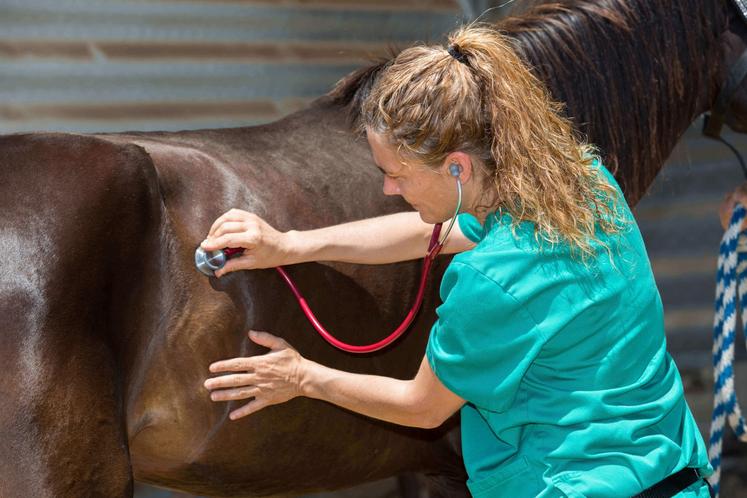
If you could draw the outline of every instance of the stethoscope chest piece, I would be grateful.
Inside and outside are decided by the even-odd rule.
[[[224,251],[219,250],[208,252],[200,247],[198,247],[195,252],[195,264],[197,269],[206,276],[214,277],[214,272],[224,266],[227,260],[227,257]]]

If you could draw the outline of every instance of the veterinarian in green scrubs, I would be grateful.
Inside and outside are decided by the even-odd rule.
[[[572,258],[567,244],[540,251],[533,239],[531,223],[522,224],[513,237],[509,220],[490,215],[483,226],[471,215],[459,215],[462,232],[478,246],[455,257],[444,275],[441,292],[444,303],[438,310],[439,319],[432,330],[426,353],[435,375],[451,390],[470,402],[461,409],[464,458],[469,470],[472,496],[631,496],[641,489],[641,484],[658,481],[665,468],[667,474],[690,466],[707,475],[710,471],[703,442],[685,401],[680,375],[665,348],[662,307],[641,236],[629,211],[625,212],[630,224],[622,235],[601,238],[614,258],[599,257],[590,268]],[[678,496],[709,496],[705,482],[696,481]],[[611,184],[617,185],[611,175],[599,167]]]
[[[211,372],[223,374],[205,381],[214,401],[250,400],[230,414],[233,420],[300,395],[321,399],[368,416],[403,425],[434,428],[460,410],[464,460],[473,497],[630,497],[646,491],[646,496],[708,497],[706,478],[711,472],[704,444],[685,401],[682,383],[672,358],[666,353],[662,306],[641,236],[616,181],[594,157],[594,150],[579,139],[546,90],[514,53],[508,40],[486,28],[468,27],[451,34],[449,46],[415,46],[373,71],[362,72],[341,83],[336,95],[355,95],[349,101],[368,140],[374,161],[384,174],[384,194],[402,196],[416,211],[305,232],[278,232],[254,214],[233,209],[216,220],[202,245],[205,250],[242,246],[246,251],[216,274],[316,260],[385,263],[423,257],[430,224],[449,220],[457,203],[454,170],[463,186],[462,213],[445,249],[456,254],[441,281],[441,304],[419,371],[412,381],[348,373],[305,360],[285,340],[265,332],[250,332],[251,340],[272,349],[267,355],[224,360],[211,364]]]

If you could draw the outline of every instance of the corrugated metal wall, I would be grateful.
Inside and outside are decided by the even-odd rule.
[[[403,46],[417,40],[434,40],[458,23],[462,11],[455,0],[390,0],[376,1],[332,0],[308,1],[197,0],[0,0],[0,133],[41,129],[71,131],[172,130],[192,128],[236,126],[274,120],[326,92],[337,79],[365,62],[367,57],[384,54],[390,45]]]

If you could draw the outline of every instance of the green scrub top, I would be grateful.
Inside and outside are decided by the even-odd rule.
[[[596,160],[594,165],[616,189],[628,224],[619,234],[599,233],[611,252],[599,247],[598,256],[585,262],[565,244],[537,246],[531,222],[522,223],[512,236],[510,215],[489,215],[483,227],[471,214],[458,215],[461,230],[477,246],[454,257],[443,278],[440,290],[442,302],[425,351],[431,368],[444,385],[468,402],[461,409],[462,444],[469,489],[474,497],[621,497],[634,495],[685,467],[695,467],[703,477],[712,474],[704,443],[685,400],[681,378],[666,348],[662,305],[641,235],[613,176]],[[707,485],[700,480],[676,496],[709,498]]]

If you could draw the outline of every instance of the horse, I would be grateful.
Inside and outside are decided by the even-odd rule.
[[[247,329],[266,330],[285,338],[307,358],[346,371],[411,378],[421,361],[437,301],[437,286],[432,285],[411,331],[392,348],[359,357],[332,349],[316,336],[274,270],[236,272],[220,279],[206,278],[194,269],[193,252],[216,217],[233,206],[254,212],[281,230],[311,228],[408,209],[402,201],[381,195],[381,180],[363,139],[351,131],[350,119],[386,61],[355,72],[307,108],[273,123],[252,127],[195,131],[105,134],[28,133],[0,136],[0,312],[3,319],[0,360],[5,366],[0,385],[0,496],[69,497],[90,496],[131,497],[135,480],[196,494],[219,496],[285,496],[344,487],[406,472],[428,474],[432,497],[468,496],[454,418],[436,430],[405,428],[369,419],[321,402],[300,397],[233,423],[227,419],[233,404],[215,405],[202,386],[210,362],[227,357],[262,354],[265,350],[245,339]],[[731,65],[747,44],[747,30],[730,0],[569,0],[544,6],[498,24],[556,99],[566,103],[566,113],[599,150],[633,206],[643,195],[681,134],[696,117],[711,107]],[[319,262],[288,268],[321,320],[346,342],[371,343],[403,317],[418,280],[418,261],[375,267]],[[732,102],[729,123],[736,131],[747,131],[747,94],[743,87]],[[438,260],[431,283],[437,282],[449,260]]]

